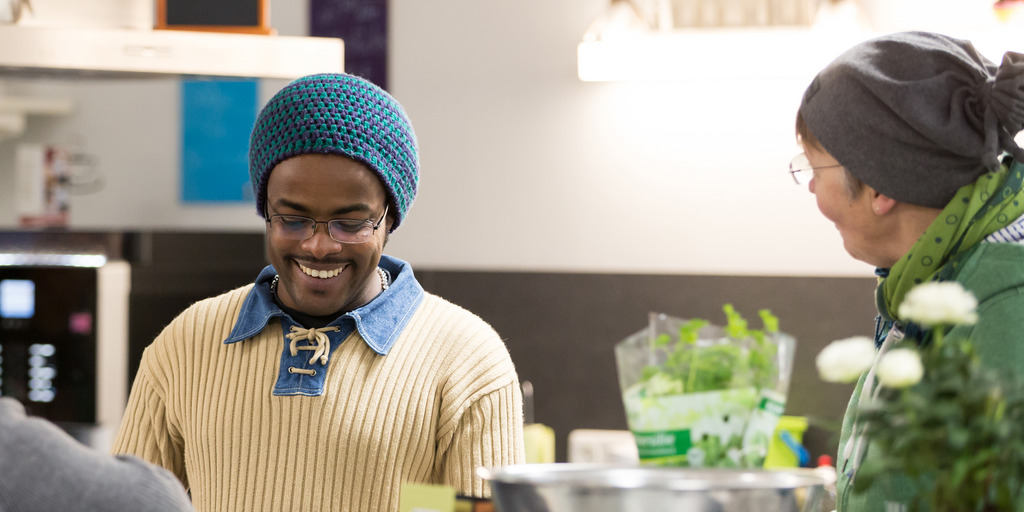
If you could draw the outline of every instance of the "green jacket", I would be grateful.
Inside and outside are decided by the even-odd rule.
[[[1001,369],[1024,368],[1024,244],[982,242],[973,249],[953,278],[978,298],[978,322],[972,326],[957,326],[949,334],[958,336],[967,335],[977,344],[976,349],[982,364]],[[917,486],[904,474],[893,474],[879,478],[871,488],[864,492],[855,494],[850,483],[854,465],[844,457],[855,419],[854,409],[860,397],[865,379],[863,375],[853,393],[843,423],[837,460],[837,512],[895,512],[905,510],[901,505],[906,505],[916,492]],[[864,458],[870,458],[878,452],[870,444]]]

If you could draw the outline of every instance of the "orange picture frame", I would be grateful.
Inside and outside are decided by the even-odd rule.
[[[203,31],[273,35],[277,32],[270,26],[269,15],[269,0],[247,0],[256,10],[257,21],[255,25],[206,24],[199,20],[193,23],[168,23],[168,10],[173,3],[201,2],[201,0],[157,0],[156,9],[155,29],[168,30]]]

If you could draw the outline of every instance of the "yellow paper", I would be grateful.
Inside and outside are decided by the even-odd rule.
[[[542,424],[536,423],[524,425],[524,444],[526,459],[526,463],[553,463],[555,459],[555,434],[552,428]]]
[[[403,483],[400,490],[400,512],[455,512],[455,490],[451,487],[435,485],[410,483]]]

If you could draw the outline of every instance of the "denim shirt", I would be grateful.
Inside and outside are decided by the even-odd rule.
[[[382,254],[379,265],[393,277],[388,288],[368,303],[337,318],[324,329],[317,330],[328,336],[330,344],[327,360],[339,345],[355,331],[375,353],[386,356],[423,299],[425,293],[407,262]],[[299,350],[293,357],[288,336],[293,327],[305,329],[275,304],[269,287],[277,273],[271,265],[262,270],[244,301],[241,311],[225,344],[230,344],[245,341],[262,332],[274,317],[280,318],[284,336],[278,377],[273,389],[273,395],[280,396],[298,395],[309,396],[320,396],[324,390],[326,371],[319,358],[311,360],[309,350]],[[325,330],[336,326],[338,330]]]

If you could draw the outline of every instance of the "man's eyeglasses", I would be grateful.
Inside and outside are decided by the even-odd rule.
[[[813,167],[804,153],[800,153],[792,159],[789,165],[789,171],[795,183],[799,185],[803,185],[807,184],[813,179],[815,170],[828,168],[843,167],[839,164]]]
[[[363,243],[369,241],[385,219],[388,211],[387,205],[380,219],[375,223],[371,220],[347,219],[336,219],[325,221],[319,221],[305,216],[276,214],[271,215],[268,220],[274,235],[286,240],[303,241],[312,237],[315,233],[318,224],[326,224],[329,235],[333,240],[342,243]]]

